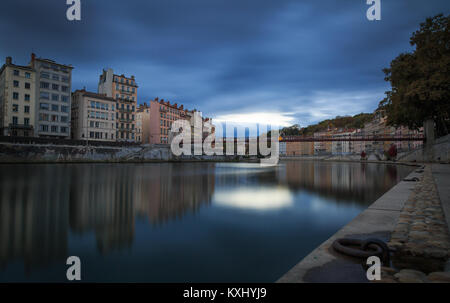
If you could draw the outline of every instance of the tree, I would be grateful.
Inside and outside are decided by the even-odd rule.
[[[449,29],[450,17],[441,14],[431,18],[420,24],[420,29],[413,33],[410,39],[410,44],[416,47],[412,53],[402,53],[391,62],[390,67],[383,70],[386,76],[385,80],[390,82],[392,89],[386,93],[386,98],[380,102],[380,108],[386,110],[388,124],[394,126],[406,126],[412,129],[420,128],[425,120],[432,119],[436,122],[438,134],[442,135],[448,133],[450,106],[450,33]]]

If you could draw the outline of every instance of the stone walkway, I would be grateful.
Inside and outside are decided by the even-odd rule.
[[[396,250],[395,251],[392,261],[393,268],[382,268],[382,282],[450,282],[450,270],[449,266],[450,250],[450,237],[449,230],[431,169],[431,165],[427,165],[424,171],[421,180],[416,184],[412,193],[406,202],[400,214],[399,219],[389,242],[388,246]]]

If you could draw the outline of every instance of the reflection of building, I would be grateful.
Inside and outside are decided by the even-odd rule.
[[[174,164],[162,163],[160,164],[153,164],[144,170],[136,172],[137,179],[147,180],[144,182],[140,182],[140,188],[135,200],[137,201],[135,208],[138,214],[147,216],[151,222],[157,224],[181,217],[188,212],[194,212],[198,210],[200,206],[209,204],[215,188],[214,163],[196,163]],[[144,178],[150,174],[151,178]]]
[[[34,135],[35,119],[35,85],[36,77],[35,72],[30,66],[23,66],[12,64],[12,57],[7,57],[5,63],[0,70],[0,135],[9,136],[22,136],[26,137]]]
[[[117,102],[116,107],[116,139],[119,141],[136,141],[136,127],[135,112],[137,108],[137,89],[138,87],[136,82],[134,76],[129,77],[114,74],[112,69],[103,70],[103,72],[100,76],[98,87],[98,92],[101,94],[106,94],[106,96],[114,98]]]
[[[72,95],[72,138],[79,140],[115,141],[116,129],[115,118],[116,114],[115,107],[116,104],[114,99],[100,94],[88,92],[84,90],[76,90]]]
[[[286,164],[286,178],[283,178],[291,188],[302,190],[306,189],[339,199],[340,198],[346,199],[350,198],[357,201],[368,203],[375,201],[379,196],[379,194],[385,192],[402,177],[402,173],[398,173],[397,170],[402,170],[406,175],[408,168],[374,164],[360,163],[350,163],[305,161],[288,161]]]
[[[36,71],[36,127],[35,132],[41,137],[63,138],[70,139],[70,126],[71,120],[70,116],[71,102],[71,75],[73,67],[69,65],[63,65],[49,59],[36,58],[35,54],[32,54],[30,66]]]
[[[58,166],[44,166],[30,170],[29,167],[19,166],[12,169],[0,169],[0,268],[13,261],[23,261],[26,272],[53,263],[65,264],[67,256],[68,233],[69,195],[70,180],[65,171]]]

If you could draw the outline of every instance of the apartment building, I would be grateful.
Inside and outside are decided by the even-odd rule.
[[[142,144],[150,144],[150,106],[148,105],[144,102],[144,104],[141,104],[138,108],[136,114],[136,132],[137,142],[139,142]]]
[[[35,97],[36,75],[35,71],[29,66],[24,66],[13,64],[11,57],[7,57],[5,63],[0,70],[0,136],[21,136],[26,137],[35,135]]]
[[[314,142],[286,142],[286,155],[289,156],[309,156],[314,155]]]
[[[183,105],[178,106],[178,103],[170,104],[170,101],[164,101],[164,99],[158,100],[160,99],[156,98],[150,101],[150,121],[149,142],[152,144],[170,144],[169,136],[171,127],[174,121],[181,119],[187,119],[187,115]]]
[[[138,87],[134,76],[128,77],[121,75],[114,74],[113,69],[107,69],[100,75],[98,87],[98,93],[103,94],[116,100],[116,137],[117,141],[123,141],[138,142],[136,135],[136,121],[137,99],[137,91]]]
[[[72,105],[71,109],[72,125],[72,138],[78,140],[112,141],[116,141],[116,101],[113,97],[108,97],[104,94],[89,92],[83,89],[84,90],[76,90],[72,95]]]
[[[71,92],[72,66],[58,63],[50,59],[38,58],[32,53],[30,65],[36,72],[36,108],[35,113],[36,127],[35,134],[40,137],[70,139]]]
[[[344,155],[353,153],[354,149],[354,142],[349,140],[350,141],[332,141],[332,145],[331,146],[333,155]],[[335,132],[332,136],[335,140],[336,139],[342,140],[349,139],[357,132],[355,130],[351,129],[351,130],[339,131]]]

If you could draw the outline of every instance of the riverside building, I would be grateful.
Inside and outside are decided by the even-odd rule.
[[[78,140],[112,141],[116,141],[116,100],[103,94],[88,92],[84,90],[76,90],[72,95],[72,106],[71,110],[72,114],[72,138]]]
[[[0,70],[0,136],[21,136],[25,137],[34,136],[35,126],[35,97],[36,75],[34,70],[29,66],[24,66],[13,64],[11,57],[7,57],[5,63]]]
[[[114,98],[116,102],[116,137],[117,141],[123,141],[138,142],[136,135],[136,121],[137,99],[137,91],[138,87],[134,76],[128,77],[124,75],[115,75],[112,69],[107,69],[100,75],[98,87],[98,93],[104,94],[108,97]]]
[[[31,58],[30,67],[36,71],[36,81],[35,90],[36,100],[35,121],[36,119],[35,135],[42,137],[70,139],[71,103],[71,75],[73,67],[70,65],[61,64],[49,59],[37,58],[35,54],[31,54]]]

